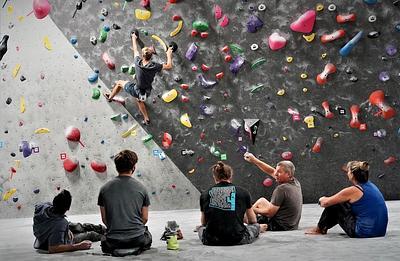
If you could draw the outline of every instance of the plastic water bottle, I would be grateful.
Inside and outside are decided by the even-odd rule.
[[[384,138],[385,137],[387,133],[385,129],[380,129],[376,131],[376,133],[375,131],[373,135],[376,137],[380,138]]]

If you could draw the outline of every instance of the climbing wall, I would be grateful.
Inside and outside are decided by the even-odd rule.
[[[32,12],[32,1],[9,1],[0,12],[1,19],[0,36],[9,35],[7,51],[1,59],[0,84],[0,130],[0,218],[25,217],[32,216],[34,204],[38,202],[49,201],[63,188],[71,191],[73,198],[70,214],[98,213],[97,198],[100,187],[116,175],[112,157],[122,149],[130,149],[137,152],[139,159],[134,177],[146,186],[150,195],[152,210],[197,208],[199,192],[179,170],[170,159],[162,155],[162,150],[127,112],[121,104],[108,104],[99,93],[107,86],[100,80],[92,84],[88,82],[88,77],[93,71],[60,31],[49,16],[39,21]],[[80,133],[80,138],[76,135],[78,129]]]

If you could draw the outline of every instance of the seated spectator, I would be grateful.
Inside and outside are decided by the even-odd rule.
[[[232,184],[232,179],[233,171],[231,167],[220,161],[212,167],[212,171],[215,185],[203,193],[200,198],[201,218],[201,225],[198,229],[198,234],[200,239],[204,245],[232,245],[249,244],[256,240],[260,232],[264,232],[267,226],[258,224],[254,213],[251,208],[251,200],[249,192],[242,188]],[[247,221],[248,225],[244,225],[244,221]]]
[[[36,238],[33,248],[47,251],[50,253],[57,253],[74,251],[79,250],[85,250],[90,248],[93,241],[100,241],[105,231],[101,225],[83,224],[78,223],[74,224],[67,221],[64,214],[70,209],[72,198],[70,192],[66,190],[62,190],[59,194],[55,196],[52,203],[49,202],[36,205],[33,221],[33,231]]]
[[[298,229],[299,222],[301,217],[302,207],[303,200],[301,186],[298,180],[294,177],[295,167],[293,163],[289,161],[280,161],[275,168],[256,158],[253,154],[247,152],[243,155],[245,160],[256,165],[261,170],[265,173],[273,177],[279,184],[274,190],[271,198],[271,202],[262,197],[255,202],[253,206],[253,211],[258,215],[258,222],[268,224],[268,230],[273,231],[281,231],[294,230]]]
[[[123,150],[116,155],[114,160],[117,171],[120,174],[106,183],[100,190],[98,198],[98,204],[100,207],[101,217],[107,228],[107,234],[105,240],[101,242],[102,251],[109,254],[118,255],[119,249],[129,249],[137,248],[142,251],[150,248],[152,241],[152,236],[145,225],[148,220],[148,213],[150,202],[148,194],[145,187],[139,182],[131,177],[135,170],[135,166],[138,160],[136,153],[129,150]],[[135,252],[137,255],[139,252]]]
[[[373,183],[369,181],[369,164],[364,161],[350,161],[347,165],[347,176],[349,180],[353,185],[344,189],[332,196],[328,197],[320,197],[319,202],[321,207],[325,208],[316,227],[306,232],[306,234],[326,234],[328,230],[338,224],[346,233],[350,237],[365,238],[385,236],[388,222],[388,213],[384,198],[379,190]]]

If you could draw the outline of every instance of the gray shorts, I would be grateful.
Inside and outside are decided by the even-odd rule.
[[[140,90],[136,85],[134,82],[129,81],[123,87],[125,91],[134,97],[142,101],[144,101],[150,96],[151,90]]]

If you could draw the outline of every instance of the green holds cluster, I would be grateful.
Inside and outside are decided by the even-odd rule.
[[[201,32],[207,31],[209,29],[209,25],[208,22],[202,21],[194,21],[192,24],[193,28],[198,31]]]
[[[236,44],[230,44],[229,47],[232,53],[232,54],[236,56],[236,55],[244,53],[244,51],[242,47],[240,45]]]
[[[120,71],[123,73],[127,73],[131,75],[134,75],[135,73],[135,69],[134,65],[129,66],[127,65],[123,65],[120,67]]]
[[[254,69],[258,67],[266,62],[266,59],[264,58],[257,58],[257,59],[253,61],[251,65],[251,69]]]
[[[92,99],[98,100],[100,97],[100,90],[97,88],[93,88],[92,91]]]

